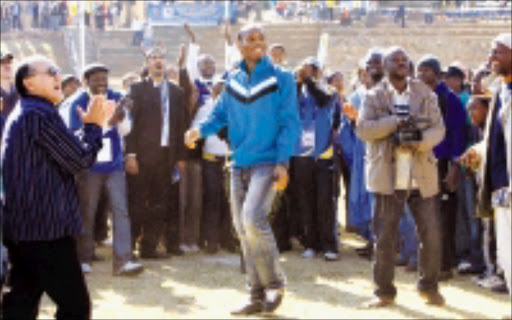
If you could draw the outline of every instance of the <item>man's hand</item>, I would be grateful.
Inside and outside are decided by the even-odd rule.
[[[411,153],[415,152],[418,148],[419,146],[419,142],[409,142],[405,144],[402,144],[398,146],[399,150],[406,152],[411,152]]]
[[[481,157],[473,148],[469,148],[457,161],[458,163],[464,165],[472,170],[477,170],[480,166],[481,161]]]
[[[230,30],[230,26],[229,22],[227,22],[225,23],[224,32],[224,37],[228,45],[232,45],[232,39]]]
[[[198,128],[192,128],[194,129],[189,129],[185,134],[185,140],[184,142],[186,146],[190,149],[195,149],[196,145],[196,141],[199,140],[200,136],[200,132]]]
[[[179,48],[178,65],[179,68],[182,69],[184,68],[185,64],[185,50],[186,52],[185,45],[183,44],[181,44]]]
[[[127,156],[125,164],[125,168],[127,173],[133,175],[137,175],[139,172],[139,167],[138,162],[135,156]]]
[[[281,191],[286,189],[288,182],[288,172],[287,168],[283,165],[277,165],[274,170],[274,176],[275,184],[274,186],[277,191]]]
[[[108,124],[109,126],[113,126],[122,121],[125,117],[125,111],[121,103],[118,103],[115,108],[114,114],[113,115],[109,121]]]
[[[191,43],[195,43],[196,40],[195,35],[195,34],[190,27],[188,23],[185,23],[184,26],[184,28],[190,38]]]
[[[92,97],[87,112],[85,112],[80,108],[76,109],[81,119],[83,124],[90,123],[95,124],[101,127],[111,118],[115,110],[115,103],[111,103],[106,100],[104,96],[98,95]]]

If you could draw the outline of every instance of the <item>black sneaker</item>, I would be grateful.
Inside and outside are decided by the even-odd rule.
[[[236,316],[245,316],[260,313],[263,311],[263,303],[259,301],[252,302],[252,301],[238,309],[231,311],[230,314]]]

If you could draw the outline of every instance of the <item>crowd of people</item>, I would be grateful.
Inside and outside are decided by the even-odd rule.
[[[79,6],[77,1],[73,2],[64,1],[60,0],[56,1],[42,1],[35,0],[31,1],[2,1],[0,5],[0,17],[2,22],[0,27],[3,33],[14,29],[18,31],[33,29],[56,30],[61,27],[73,24],[76,17],[78,16]],[[122,1],[85,1],[84,8],[84,22],[86,26],[100,30],[104,30],[108,26],[117,26],[123,9]]]
[[[282,303],[287,281],[279,262],[279,252],[291,250],[298,242],[303,259],[321,257],[327,262],[342,260],[338,200],[344,188],[348,228],[368,243],[355,251],[362,257],[373,261],[374,298],[367,307],[383,307],[393,304],[397,291],[393,283],[395,266],[406,266],[407,271],[418,272],[417,290],[428,304],[443,306],[445,301],[438,284],[453,277],[453,272],[474,275],[477,284],[510,294],[511,276],[510,156],[512,55],[510,34],[499,35],[489,46],[489,59],[473,72],[458,61],[443,67],[439,58],[428,54],[414,62],[403,47],[372,48],[362,57],[349,87],[345,88],[343,70],[328,70],[318,57],[307,57],[297,66],[288,66],[285,47],[277,43],[267,46],[264,28],[251,25],[242,28],[234,41],[226,27],[226,70],[219,71],[215,59],[200,47],[190,26],[184,25],[191,43],[181,46],[176,65],[168,63],[163,47],[147,47],[142,68],[124,75],[119,91],[109,84],[110,67],[100,63],[88,64],[81,75],[61,75],[57,65],[40,55],[20,61],[14,77],[10,66],[16,57],[4,51],[1,56],[2,138],[2,201],[3,237],[9,258],[10,269],[3,309],[4,318],[35,318],[41,293],[47,292],[57,305],[57,319],[90,318],[91,306],[83,274],[93,274],[94,261],[104,259],[96,254],[96,247],[106,241],[110,225],[113,244],[112,275],[133,277],[143,272],[145,259],[162,259],[200,252],[215,254],[222,249],[240,253],[250,289],[250,302],[232,313],[237,316],[272,312]],[[458,230],[468,229],[466,245],[461,249],[456,246]]]

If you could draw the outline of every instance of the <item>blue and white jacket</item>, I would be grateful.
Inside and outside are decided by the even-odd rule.
[[[273,65],[268,57],[263,57],[250,74],[247,71],[245,61],[241,63],[240,67],[230,72],[226,79],[225,90],[217,101],[213,111],[207,120],[200,125],[201,138],[217,133],[223,128],[227,126],[232,154],[232,165],[236,168],[245,168],[261,164],[288,164],[290,158],[294,152],[295,146],[300,130],[300,124],[297,109],[297,97],[295,81],[291,73]]]
[[[111,128],[103,128],[103,146],[109,145],[108,149],[102,149],[98,154],[97,160],[91,168],[92,171],[103,174],[109,174],[119,170],[123,170],[123,154],[122,139],[118,129],[118,125]],[[86,112],[90,98],[89,92],[83,91],[73,102],[70,111],[70,129],[75,132],[82,128],[82,123],[77,111],[78,106]],[[122,97],[121,93],[116,92],[108,88],[107,93],[107,99],[118,102]],[[104,161],[101,156],[102,152],[107,154],[105,159],[109,159],[111,161]]]

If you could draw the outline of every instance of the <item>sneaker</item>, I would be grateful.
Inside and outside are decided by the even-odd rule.
[[[92,266],[88,263],[82,263],[81,266],[82,272],[85,274],[91,273],[92,271]]]
[[[134,276],[140,274],[144,269],[143,265],[140,263],[136,262],[128,261],[114,274],[117,276]]]
[[[496,275],[491,275],[477,282],[478,285],[484,288],[485,288],[489,289],[493,287],[501,284],[505,281],[498,276]]]
[[[381,308],[390,306],[394,304],[394,297],[378,297],[376,296],[369,301],[364,304],[364,307],[370,309]]]
[[[302,258],[309,259],[314,258],[315,256],[315,251],[313,249],[309,248],[304,251],[303,250],[302,257]]]
[[[267,289],[265,292],[265,301],[263,307],[263,312],[266,313],[273,313],[281,304],[285,293],[285,289],[286,288],[282,287],[281,288],[273,289]]]
[[[184,244],[180,244],[179,249],[185,253],[187,253],[191,252],[191,248],[188,245]]]
[[[189,246],[189,249],[191,253],[196,253],[200,251],[200,249],[198,245],[197,244],[193,244]]]
[[[338,253],[330,251],[324,253],[324,259],[327,261],[336,261],[340,258],[339,257]]]

